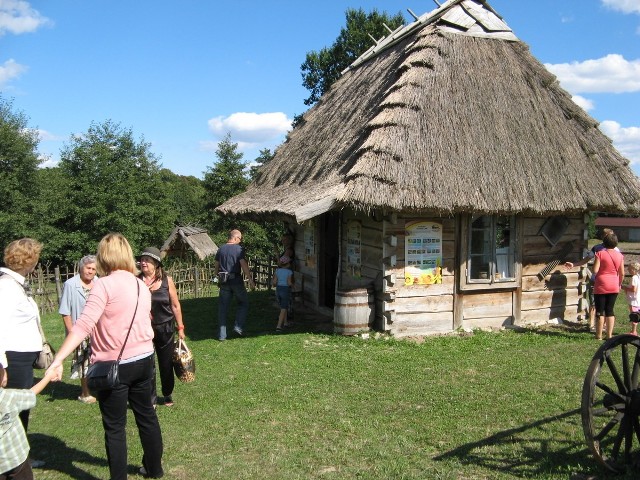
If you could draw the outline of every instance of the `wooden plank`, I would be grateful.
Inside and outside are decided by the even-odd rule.
[[[390,333],[397,337],[416,335],[424,335],[448,333],[452,331],[453,320],[451,312],[442,312],[440,313],[404,314],[396,316],[396,320],[390,326]]]
[[[581,321],[585,319],[584,311],[581,311],[577,306],[573,305],[565,308],[560,307],[548,308],[543,308],[539,309],[522,311],[521,324],[524,325],[534,325],[547,323],[552,320],[563,319],[567,321]]]
[[[560,307],[567,305],[578,305],[581,295],[576,287],[564,289],[543,291],[523,292],[522,297],[522,311],[545,308]]]
[[[462,324],[462,328],[466,330],[481,329],[495,329],[505,327],[513,324],[513,320],[512,316],[494,316],[496,317],[473,318],[464,318]]]
[[[473,2],[468,0],[464,0],[461,5],[467,13],[474,18],[487,30],[491,32],[510,32],[511,30],[506,23],[496,16],[496,15]]]
[[[453,276],[443,277],[443,281],[441,284],[425,285],[414,285],[405,287],[403,278],[402,276],[391,291],[394,291],[397,298],[419,297],[430,296],[437,296],[445,294],[452,294],[455,286],[455,280]]]
[[[438,296],[412,297],[397,297],[393,303],[393,308],[396,312],[396,315],[404,313],[424,313],[447,312],[453,312],[453,295],[440,295]]]
[[[565,234],[557,244],[553,247],[551,247],[545,238],[541,236],[534,236],[524,237],[523,242],[524,251],[527,255],[548,254],[556,254],[560,252],[567,242],[573,242],[574,249],[580,249],[583,241],[581,237],[582,234],[570,235]]]
[[[523,234],[525,237],[534,236],[540,236],[540,230],[545,222],[548,220],[548,217],[524,217]],[[567,216],[570,222],[565,233],[568,235],[581,235],[586,227],[586,225],[583,220],[582,216]]]
[[[440,19],[445,21],[450,24],[458,26],[466,30],[475,24],[476,22],[475,18],[472,17],[463,9],[458,4],[447,11]]]
[[[569,272],[564,269],[564,267],[558,267],[559,274],[554,273],[546,277],[545,281],[539,280],[537,276],[523,276],[522,281],[522,290],[527,292],[570,287],[577,286],[582,283],[581,275],[577,272]]]
[[[513,308],[512,291],[505,291],[501,292],[486,292],[478,294],[466,294],[461,296],[463,312],[463,324],[469,318],[511,317],[513,314]]]

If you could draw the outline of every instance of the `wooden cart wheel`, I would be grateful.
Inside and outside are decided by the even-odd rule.
[[[638,468],[640,464],[640,389],[638,383],[640,372],[640,338],[632,335],[620,335],[607,340],[596,352],[587,371],[583,386],[581,407],[582,421],[586,442],[594,457],[606,468],[617,473],[624,473],[627,468]]]

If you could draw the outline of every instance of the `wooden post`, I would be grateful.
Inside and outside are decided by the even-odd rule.
[[[60,302],[62,294],[61,281],[60,274],[60,270],[58,266],[54,267],[54,272],[56,291],[58,299],[58,303]]]
[[[197,265],[195,265],[193,270],[194,272],[194,298],[198,298],[199,296],[199,274]]]

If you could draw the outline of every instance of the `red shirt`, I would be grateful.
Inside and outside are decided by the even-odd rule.
[[[595,255],[600,261],[599,271],[596,275],[594,286],[594,294],[598,294],[619,293],[621,280],[618,273],[620,266],[624,261],[622,253],[614,249],[604,249],[597,252]]]

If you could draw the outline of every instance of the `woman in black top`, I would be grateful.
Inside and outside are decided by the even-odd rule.
[[[171,277],[162,270],[160,251],[154,247],[147,247],[140,256],[140,266],[141,272],[140,277],[148,287],[152,294],[151,319],[154,332],[154,337],[153,341],[157,357],[163,397],[157,397],[155,386],[155,381],[152,395],[155,403],[171,407],[174,403],[172,397],[175,382],[172,361],[175,340],[174,336],[177,323],[178,336],[181,340],[185,338],[181,309],[175,285]]]

